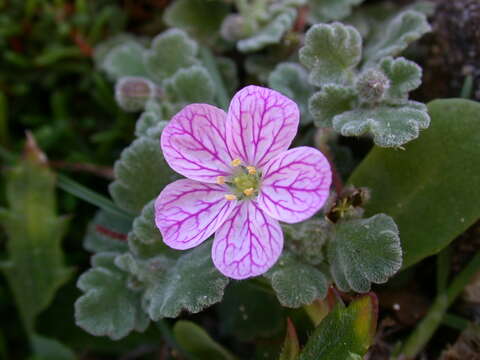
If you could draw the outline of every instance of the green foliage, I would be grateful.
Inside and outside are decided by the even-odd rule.
[[[109,188],[111,196],[117,205],[123,209],[133,214],[138,214],[147,203],[159,194],[162,188],[174,180],[178,176],[169,168],[164,159],[158,141],[151,138],[141,137],[136,140],[122,152],[120,159],[115,164],[114,170],[115,176],[115,181],[111,183]],[[142,176],[138,176],[141,172]]]
[[[340,20],[345,18],[350,15],[352,11],[352,7],[360,4],[365,0],[310,0],[309,3],[310,8],[309,17],[309,21],[314,24],[317,23],[328,22],[334,20]]]
[[[114,340],[117,340],[124,337],[134,330],[142,332],[148,327],[149,320],[146,314],[142,311],[140,293],[136,290],[127,287],[128,274],[115,266],[114,261],[118,253],[99,253],[92,258],[92,268],[80,276],[76,286],[85,293],[75,302],[75,323],[91,334],[98,336],[107,336]]]
[[[126,236],[132,227],[131,222],[102,210],[98,210],[93,220],[88,225],[86,234],[84,240],[84,246],[86,250],[96,253],[99,252],[121,252],[127,250]]]
[[[58,341],[53,339],[42,336],[35,334],[32,339],[32,345],[35,355],[35,359],[44,360],[74,360],[76,357],[72,350],[67,347]]]
[[[339,222],[336,226],[334,238],[329,242],[328,255],[332,275],[338,288],[344,291],[352,290],[363,293],[370,290],[371,283],[383,283],[400,269],[402,262],[402,252],[398,229],[392,218],[383,214],[379,214],[367,219],[356,219]]]
[[[231,353],[211,338],[207,332],[199,326],[192,322],[181,320],[176,322],[173,331],[176,339],[181,346],[187,351],[199,359],[220,360],[234,360],[235,358]]]
[[[8,259],[0,264],[0,269],[6,277],[13,294],[24,325],[29,335],[33,335],[37,315],[45,309],[51,303],[56,292],[67,281],[71,274],[71,270],[65,266],[64,255],[60,245],[66,231],[68,222],[66,218],[57,216],[55,190],[55,174],[47,167],[45,155],[37,147],[33,139],[29,137],[25,150],[24,158],[6,175],[6,192],[9,209],[0,209],[0,221],[8,237],[7,245]]]
[[[336,116],[350,110],[355,106],[358,99],[355,90],[352,88],[331,84],[323,86],[321,91],[316,92],[309,100],[309,109],[314,119],[315,125],[322,128],[333,127],[332,121]]]
[[[422,69],[415,63],[404,58],[393,59],[392,57],[385,57],[380,63],[380,68],[388,78],[390,81],[389,87],[386,95],[393,101],[399,101],[408,98],[408,93],[416,89],[421,85]]]
[[[304,47],[300,49],[299,56],[300,60],[304,66],[311,70],[309,78],[311,84],[318,86],[322,86],[331,83],[343,85],[347,85],[352,83],[354,78],[354,69],[360,63],[362,54],[362,40],[360,35],[356,29],[350,26],[339,23],[332,24],[317,24],[310,28],[306,34]]]
[[[111,49],[104,57],[99,65],[109,76],[111,79],[115,80],[125,76],[132,76],[143,77],[147,75],[146,69],[142,59],[142,55],[145,49],[142,44],[135,40],[131,39],[119,44]]]
[[[312,118],[308,110],[308,100],[311,94],[314,90],[314,87],[308,83],[308,73],[303,67],[298,64],[289,62],[290,63],[280,63],[270,74],[268,80],[268,85],[273,89],[277,90],[296,102],[300,109],[301,115],[301,123],[305,125],[312,122]]]
[[[287,329],[284,344],[280,356],[278,360],[296,360],[300,351],[300,347],[298,339],[295,328],[293,324],[290,319],[287,319]]]
[[[393,152],[375,148],[360,165],[349,180],[357,186],[366,186],[372,190],[372,201],[366,205],[367,214],[371,215],[381,211],[390,214],[398,225],[402,238],[402,247],[404,251],[404,266],[409,266],[430,255],[437,253],[478,219],[480,211],[480,194],[478,186],[480,172],[478,159],[480,155],[479,145],[480,124],[479,120],[480,106],[477,102],[457,99],[435,101],[429,104],[429,112],[432,118],[432,126],[421,138],[409,144],[405,151]]]
[[[378,313],[378,303],[374,294],[370,294],[356,299],[347,307],[341,304],[337,304],[333,311],[323,320],[310,337],[305,347],[301,353],[298,359],[303,360],[325,359],[334,360],[358,359],[357,355],[364,356],[374,340]]]

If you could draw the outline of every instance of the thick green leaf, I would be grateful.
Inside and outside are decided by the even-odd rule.
[[[143,60],[145,49],[142,44],[132,39],[129,39],[110,49],[103,58],[103,60],[98,64],[102,70],[104,70],[112,80],[115,80],[125,76],[133,76],[144,77],[148,75],[144,65]]]
[[[24,159],[6,175],[6,196],[9,209],[0,209],[0,222],[9,238],[6,244],[8,259],[0,264],[0,269],[6,277],[12,291],[24,325],[28,333],[32,333],[34,329],[36,316],[50,304],[57,290],[67,281],[71,274],[71,269],[66,267],[61,246],[61,242],[67,227],[67,218],[57,217],[55,190],[55,174],[47,167],[45,155],[36,146],[30,138],[27,143]]]
[[[77,285],[84,293],[75,303],[75,318],[76,324],[92,335],[101,336],[109,336],[113,341],[124,337],[134,330],[142,332],[148,327],[149,320],[141,307],[141,294],[137,291],[131,289],[127,286],[128,280],[128,274],[115,266],[114,260],[118,253],[100,253],[94,256],[92,260],[93,268],[82,274],[78,280]]]
[[[427,129],[430,123],[430,119],[425,104],[410,101],[398,106],[387,106],[383,105],[372,109],[360,108],[337,115],[333,119],[333,128],[338,132],[345,136],[359,136],[368,133],[372,133],[375,144],[382,147],[399,147],[412,140],[417,138],[421,129]]]
[[[380,214],[367,219],[358,219],[342,221],[335,225],[335,235],[328,244],[328,258],[331,268],[332,275],[339,289],[343,291],[353,290],[357,292],[369,292],[372,282],[379,284],[385,282],[401,268],[402,260],[402,252],[398,229],[393,219],[386,215]]]
[[[365,0],[310,0],[309,3],[310,7],[309,18],[310,23],[317,23],[328,22],[334,20],[340,20],[350,15],[352,11],[352,7],[360,4]]]
[[[374,214],[381,211],[390,214],[399,226],[404,254],[404,266],[409,266],[430,255],[437,253],[475,222],[480,216],[480,156],[480,104],[472,101],[456,99],[434,101],[429,104],[429,111],[432,118],[432,125],[419,139],[407,145],[405,151],[396,151],[374,148],[348,181],[358,186],[365,186],[371,189],[372,197],[366,208],[368,214]]]
[[[308,83],[308,73],[303,67],[295,63],[280,63],[269,76],[268,81],[268,86],[282,93],[297,103],[300,109],[301,115],[301,124],[308,124],[312,122],[312,118],[308,110],[308,100],[315,88]]]
[[[63,344],[56,340],[36,334],[33,335],[31,340],[34,353],[35,353],[35,359],[42,360],[72,360],[76,359],[76,357],[72,350]]]
[[[344,112],[351,110],[355,107],[357,100],[357,96],[353,88],[330,84],[329,84],[322,87],[322,90],[314,94],[309,101],[309,109],[314,119],[315,125],[322,128],[332,127],[332,121],[335,116]]]
[[[319,270],[313,266],[304,263],[291,254],[285,253],[270,271],[265,276],[270,279],[272,286],[276,293],[279,301],[283,306],[297,308],[311,303],[318,298],[323,299],[326,295],[328,287],[328,283],[324,274]]]
[[[91,252],[104,252],[113,251],[122,252],[127,250],[127,235],[131,228],[132,223],[123,218],[118,217],[113,214],[100,210],[98,210],[93,220],[89,223],[84,240],[84,248]]]
[[[311,70],[309,80],[313,85],[322,86],[329,83],[342,84],[351,84],[354,74],[353,69],[360,63],[362,54],[362,39],[359,33],[354,27],[337,23],[332,24],[317,24],[310,28],[306,34],[305,45],[300,50],[299,57],[302,64]]]
[[[144,309],[154,321],[164,317],[177,317],[183,309],[194,314],[221,300],[223,296],[224,290],[229,281],[215,268],[211,259],[211,242],[207,242],[190,251],[181,252],[177,261],[162,254],[155,257],[143,260],[135,257],[128,253],[118,258],[116,264],[130,273],[143,288],[142,304]]]
[[[192,36],[205,41],[211,42],[215,40],[218,35],[221,23],[229,11],[229,7],[224,1],[216,0],[178,0],[173,2],[165,11],[163,17],[164,21],[170,26],[180,28],[186,31]]]
[[[212,339],[206,331],[195,323],[188,321],[181,320],[176,322],[173,331],[177,342],[187,351],[199,359],[218,360],[234,360],[235,358],[231,353],[218,343]]]
[[[300,355],[299,360],[316,360],[320,359],[337,360],[356,359],[355,354],[364,356],[374,340],[378,313],[378,304],[376,296],[373,293],[354,300],[346,309],[343,305],[338,304],[332,312],[323,320],[310,337],[304,349]]]
[[[165,81],[165,90],[169,100],[177,104],[181,107],[187,104],[196,103],[208,103],[212,104],[214,102],[215,90],[214,84],[207,70],[201,66],[196,65],[191,67],[182,69],[178,71],[171,77]]]
[[[381,59],[388,56],[394,56],[399,55],[402,51],[406,49],[409,44],[419,39],[426,33],[430,31],[431,29],[424,14],[413,10],[406,10],[382,23],[373,37],[367,43],[365,47],[364,61],[371,63],[377,62]]]
[[[147,203],[159,194],[162,189],[169,183],[175,180],[177,176],[170,168],[164,160],[160,147],[159,140],[145,137],[141,137],[136,140],[122,152],[120,159],[114,165],[115,181],[110,184],[109,190],[112,197],[116,204],[123,209],[133,214],[138,214]]]
[[[145,52],[144,60],[147,70],[151,78],[159,82],[161,82],[176,73],[179,69],[189,67],[198,63],[196,57],[198,53],[198,46],[183,30],[175,29],[170,29],[156,36],[152,42],[151,49]]]
[[[380,67],[390,81],[390,86],[387,94],[389,98],[393,100],[400,99],[404,99],[408,98],[408,93],[416,89],[421,85],[422,73],[422,69],[417,64],[402,57],[395,59],[388,57],[381,60]]]

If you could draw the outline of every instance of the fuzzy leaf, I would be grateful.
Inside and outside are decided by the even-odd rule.
[[[209,334],[202,328],[193,322],[181,320],[176,322],[174,327],[173,332],[178,343],[187,351],[199,359],[220,360],[234,360],[235,358],[228,350],[211,338]]]
[[[355,91],[351,88],[332,84],[324,85],[321,91],[315,93],[309,100],[309,109],[314,119],[314,122],[317,127],[325,128],[333,126],[332,121],[335,116],[353,109],[355,105],[357,98]]]
[[[393,151],[386,149],[374,148],[358,167],[349,181],[357,186],[365,186],[371,189],[372,197],[365,207],[368,216],[383,211],[392,216],[400,229],[404,254],[404,266],[409,266],[432,254],[436,254],[478,220],[480,216],[480,156],[480,103],[461,99],[450,99],[431,102],[428,106],[432,121],[431,127],[417,140],[407,144],[405,151]]]
[[[130,39],[117,45],[110,49],[99,64],[100,68],[105,71],[112,80],[116,80],[122,77],[128,76],[139,77],[147,77],[147,72],[143,60],[145,49],[143,45],[132,39]]]
[[[408,93],[416,89],[421,85],[422,69],[417,64],[402,57],[395,59],[388,57],[380,61],[380,68],[390,80],[390,86],[387,93],[387,97],[391,99],[404,99],[408,98]]]
[[[82,274],[78,280],[77,287],[85,293],[75,302],[75,323],[91,334],[97,336],[107,336],[114,340],[117,340],[124,337],[134,330],[142,332],[148,327],[149,319],[141,308],[140,293],[127,287],[128,275],[114,265],[114,260],[118,253],[99,253],[93,257],[92,262],[93,268]]]
[[[216,0],[178,0],[171,3],[164,13],[163,18],[166,24],[172,27],[180,28],[186,31],[192,36],[207,41],[212,42],[217,37],[222,21],[229,11],[229,7],[224,1]]]
[[[84,240],[84,248],[93,253],[102,252],[106,252],[113,251],[122,252],[127,250],[127,235],[130,230],[132,225],[132,223],[107,212],[99,210],[93,219],[89,224],[87,230]]]
[[[175,29],[170,29],[156,36],[152,42],[151,49],[147,51],[144,56],[145,65],[150,76],[156,81],[161,82],[167,78],[175,74],[179,69],[189,67],[198,63],[196,58],[198,51],[198,46],[183,30]]]
[[[189,68],[181,69],[165,82],[165,90],[169,100],[182,106],[193,103],[208,103],[212,104],[214,102],[215,90],[214,84],[207,70],[201,66],[193,66]]]
[[[285,253],[276,264],[265,276],[271,280],[272,287],[275,291],[280,302],[283,306],[297,308],[311,303],[315,300],[320,298],[323,299],[326,295],[328,287],[327,279],[321,271],[310,265],[303,263],[291,254]]]
[[[8,254],[8,259],[0,264],[0,269],[6,277],[14,297],[21,316],[22,321],[28,333],[33,334],[36,316],[50,304],[56,292],[68,279],[72,273],[71,269],[65,266],[64,256],[61,246],[61,241],[65,233],[68,223],[66,218],[57,216],[55,190],[55,174],[47,167],[44,154],[32,143],[28,141],[24,158],[11,170],[6,175],[6,195],[9,209],[0,209],[0,222],[7,235],[6,249]]]
[[[143,288],[142,304],[144,309],[149,315],[151,319],[156,320],[165,317],[175,318],[184,310],[192,313],[196,313],[222,300],[224,289],[229,280],[225,277],[215,268],[211,259],[211,243],[207,242],[188,252],[181,252],[177,261],[162,255],[144,260],[137,259],[130,253],[123,255],[117,259],[116,264],[130,273]]]
[[[310,360],[323,359],[334,360],[357,359],[359,355],[364,356],[374,340],[376,329],[378,313],[378,300],[374,294],[371,294],[355,299],[346,309],[342,304],[338,304],[332,312],[323,320],[310,337],[304,349],[300,355],[299,360]]]
[[[300,109],[301,113],[301,124],[308,124],[312,122],[311,116],[308,110],[308,100],[315,88],[308,83],[308,73],[303,67],[295,63],[282,63],[277,66],[273,72],[271,72],[268,81],[269,87],[282,93],[296,102]]]
[[[353,290],[357,292],[368,292],[372,282],[378,284],[385,282],[400,269],[402,262],[402,252],[398,229],[392,218],[383,214],[379,214],[367,219],[355,219],[337,223],[334,238],[329,242],[328,255],[333,277],[339,288],[343,291]]]
[[[354,75],[353,70],[360,62],[362,54],[362,40],[360,35],[356,29],[350,26],[339,23],[331,24],[317,24],[310,28],[306,34],[305,44],[300,50],[299,57],[302,64],[311,70],[309,78],[310,83],[317,86],[322,86],[329,83],[342,84],[351,84]]]
[[[377,31],[370,41],[366,44],[364,57],[365,62],[372,63],[377,62],[381,59],[388,56],[396,56],[406,49],[409,44],[417,40],[431,30],[425,15],[419,12],[412,10],[407,10],[386,21],[379,26]]]
[[[162,189],[169,183],[175,180],[177,176],[166,163],[163,157],[158,140],[143,137],[134,141],[130,146],[123,150],[119,160],[116,161],[114,168],[115,180],[109,187],[110,194],[117,205],[127,211],[133,214],[138,214],[147,203],[159,194]]]
[[[251,37],[238,41],[237,46],[238,50],[245,53],[252,52],[260,50],[269,45],[279,43],[286,32],[292,28],[297,14],[296,10],[291,8],[287,8],[275,15],[270,22]]]
[[[365,0],[309,0],[310,9],[309,16],[309,21],[314,24],[317,23],[322,23],[329,22],[333,20],[340,20],[350,15],[352,11],[352,7],[360,4]]]
[[[135,135],[138,137],[146,136],[158,139],[160,136],[161,132],[168,122],[163,120],[167,117],[165,115],[168,111],[166,108],[166,103],[161,104],[155,100],[149,100],[145,106],[145,110],[140,116],[136,123],[135,130]]]
[[[226,88],[230,95],[233,96],[238,87],[238,72],[237,67],[234,61],[229,58],[225,57],[216,57],[217,66],[221,77]]]
[[[346,112],[335,116],[333,120],[333,128],[338,132],[345,136],[359,136],[368,133],[372,133],[375,144],[382,147],[399,147],[408,142],[418,137],[420,129],[427,129],[430,123],[430,118],[425,105],[411,101],[401,106],[382,106],[372,109],[358,109]]]
[[[35,360],[72,360],[77,359],[73,351],[65,345],[59,342],[58,340],[49,338],[36,334],[31,337],[31,339],[33,350],[35,354]]]

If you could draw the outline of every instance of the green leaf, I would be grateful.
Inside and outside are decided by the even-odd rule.
[[[195,65],[189,68],[181,69],[177,72],[172,77],[165,81],[165,91],[170,101],[180,105],[182,108],[185,104],[198,103],[208,103],[212,104],[214,101],[215,91],[214,84],[208,72],[204,67]]]
[[[66,231],[68,222],[66,218],[57,216],[55,190],[55,174],[47,167],[45,155],[37,147],[30,137],[25,148],[25,155],[15,167],[6,174],[6,196],[9,209],[0,209],[0,222],[7,235],[6,249],[8,254],[8,259],[0,264],[0,269],[6,277],[11,289],[23,323],[28,333],[33,334],[36,316],[45,309],[52,301],[57,291],[68,279],[73,271],[65,266],[64,256],[61,246],[61,241]]]
[[[230,96],[233,96],[238,87],[239,80],[238,79],[238,72],[237,67],[234,61],[229,58],[225,57],[220,57],[216,56],[215,59],[217,63],[217,67],[224,85]]]
[[[161,132],[168,122],[164,120],[165,116],[168,111],[168,108],[165,103],[160,104],[157,100],[149,100],[145,106],[145,110],[140,116],[136,123],[135,130],[135,136],[140,137],[145,136],[159,139]]]
[[[432,118],[432,125],[419,139],[407,145],[405,151],[396,151],[374,148],[356,170],[349,181],[357,186],[365,186],[371,189],[372,198],[366,207],[367,214],[374,214],[380,211],[390,214],[399,226],[404,252],[404,266],[409,266],[430,255],[437,253],[479,219],[480,211],[480,164],[478,160],[480,156],[480,104],[472,101],[456,99],[434,101],[429,104],[429,111]]]
[[[372,38],[367,43],[365,47],[364,61],[370,63],[374,63],[387,56],[396,56],[406,49],[409,44],[419,39],[426,33],[432,30],[424,14],[413,10],[406,10],[392,18],[387,20],[378,26],[378,30]]]
[[[364,356],[374,340],[378,313],[378,300],[374,294],[370,294],[354,300],[346,309],[343,305],[338,304],[332,312],[323,320],[310,337],[304,349],[300,355],[299,360],[313,360],[322,359],[335,360],[356,359],[352,355],[357,354]]]
[[[338,132],[345,136],[359,136],[368,133],[372,133],[375,144],[382,147],[399,147],[419,136],[420,129],[424,129],[428,128],[430,121],[426,106],[420,103],[409,101],[405,105],[397,106],[387,106],[383,105],[373,109],[357,109],[337,115],[333,118],[333,128]]]
[[[287,319],[287,330],[283,347],[280,356],[278,360],[296,360],[300,351],[300,347],[296,331],[294,326],[290,319]]]
[[[335,23],[333,24],[317,24],[310,28],[306,34],[305,44],[300,50],[299,57],[302,64],[311,70],[309,78],[310,83],[314,85],[321,86],[329,83],[342,84],[351,84],[354,74],[353,69],[360,63],[362,54],[362,40],[360,35],[356,29],[351,26]]]
[[[140,293],[127,287],[128,275],[114,265],[114,260],[118,253],[101,253],[94,256],[92,260],[93,268],[82,274],[78,280],[77,287],[85,293],[75,302],[75,318],[76,324],[91,334],[97,336],[107,336],[114,340],[121,339],[134,330],[142,332],[148,327],[149,320],[141,307],[141,300]]]
[[[162,254],[145,260],[137,259],[132,255],[128,253],[118,258],[116,264],[131,274],[144,288],[142,302],[144,310],[148,313],[151,319],[156,320],[165,317],[177,318],[183,309],[191,313],[196,313],[213,304],[222,300],[224,289],[229,280],[225,277],[215,268],[211,259],[211,243],[207,242],[190,251],[182,252],[177,261]]]
[[[353,88],[330,84],[327,85],[323,86],[321,91],[315,93],[309,100],[309,109],[314,119],[314,122],[317,127],[325,128],[333,126],[332,122],[334,117],[339,114],[352,110],[355,106],[357,101],[357,96]]]
[[[224,1],[216,0],[179,0],[171,3],[164,13],[163,18],[168,26],[180,28],[186,31],[192,36],[211,43],[217,38],[222,21],[229,11],[229,7]]]
[[[282,93],[297,103],[300,109],[301,115],[301,124],[308,124],[312,122],[311,116],[308,110],[308,100],[310,96],[314,91],[314,87],[308,83],[308,73],[303,67],[295,63],[280,63],[269,76],[268,81],[268,86]]]
[[[270,279],[272,286],[275,291],[280,302],[283,306],[297,308],[311,303],[315,300],[319,298],[323,299],[326,295],[328,287],[327,279],[321,271],[311,265],[305,264],[300,261],[294,256],[288,253],[284,253],[278,262],[274,266],[265,276]]]
[[[181,320],[175,323],[173,330],[177,342],[187,351],[199,359],[220,360],[234,360],[235,358],[231,353],[218,343],[212,339],[204,329],[192,322]]]
[[[242,341],[249,341],[260,338],[269,338],[282,333],[284,327],[285,321],[283,310],[269,287],[257,280],[247,280],[249,281],[236,282],[232,283],[227,289],[223,301],[219,304],[218,309],[219,315],[222,320],[221,325],[221,331],[228,335],[233,335],[237,337]]]
[[[402,57],[395,59],[388,57],[381,60],[380,65],[381,69],[390,80],[390,86],[386,95],[391,99],[404,99],[408,98],[408,93],[416,89],[421,85],[422,69],[417,64]]]
[[[101,69],[105,71],[112,80],[115,80],[125,76],[133,76],[144,77],[148,75],[144,65],[143,60],[145,49],[142,44],[132,39],[131,39],[110,49],[103,59],[98,65]]]
[[[145,54],[144,59],[147,70],[152,79],[160,82],[173,75],[180,69],[192,66],[198,63],[196,57],[198,53],[198,46],[183,30],[175,29],[170,29],[160,34],[153,39],[151,47]]]
[[[283,11],[273,16],[272,20],[269,23],[259,30],[255,32],[255,34],[245,39],[243,39],[237,42],[237,47],[239,51],[246,53],[260,50],[270,45],[279,43],[285,33],[293,27],[297,12],[295,9],[289,8],[285,8]]]
[[[368,292],[372,282],[378,284],[385,282],[401,268],[402,260],[402,252],[398,229],[393,219],[387,215],[379,214],[367,219],[359,219],[343,221],[336,224],[335,235],[328,244],[328,257],[331,268],[332,275],[339,289],[343,291],[353,290],[357,292]]]
[[[360,4],[365,0],[312,0],[308,2],[310,7],[309,17],[309,21],[314,24],[319,23],[329,22],[333,20],[340,20],[345,18],[350,15],[352,11],[352,7]]]
[[[74,352],[69,348],[55,339],[48,338],[37,334],[34,334],[31,339],[34,353],[35,353],[35,359],[44,360],[72,360],[76,359]]]
[[[127,250],[127,235],[130,230],[132,225],[131,222],[107,212],[99,209],[93,219],[89,224],[87,230],[84,240],[84,248],[93,253],[113,251],[122,252]]]
[[[111,195],[116,204],[123,209],[134,214],[139,214],[145,204],[157,196],[166,185],[176,179],[177,175],[172,171],[163,158],[158,139],[154,139],[143,137],[137,139],[121,153],[120,159],[116,162],[114,167],[115,181],[109,185],[109,190]]]

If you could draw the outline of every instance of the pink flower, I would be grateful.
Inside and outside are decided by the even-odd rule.
[[[212,259],[219,271],[230,278],[242,279],[263,274],[276,262],[283,249],[283,234],[278,220],[290,223],[300,222],[314,215],[325,204],[331,182],[331,170],[328,162],[321,152],[311,147],[300,147],[287,150],[296,135],[299,121],[299,111],[297,105],[288,98],[273,90],[256,86],[248,86],[237,92],[230,104],[228,113],[209,104],[190,104],[175,115],[163,131],[161,138],[161,146],[166,160],[172,169],[188,178],[169,183],[155,201],[155,221],[167,245],[175,249],[188,249],[197,246],[215,233],[212,249]]]

